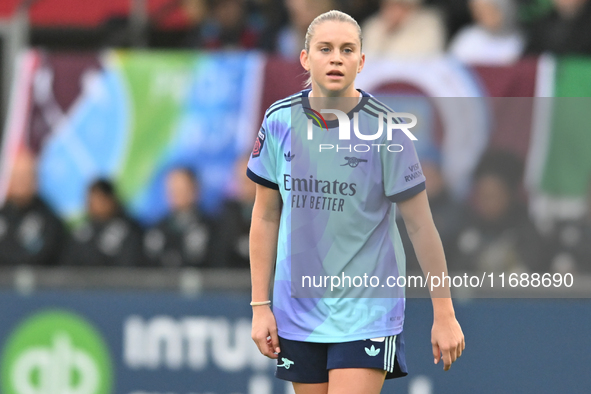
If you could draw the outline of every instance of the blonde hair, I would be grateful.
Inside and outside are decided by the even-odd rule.
[[[358,35],[360,42],[360,51],[362,44],[362,34],[361,29],[359,25],[356,20],[349,15],[343,12],[336,10],[332,10],[319,15],[312,21],[308,27],[305,37],[304,50],[309,53],[310,49],[310,44],[315,31],[316,27],[324,22],[331,21],[350,23],[354,25],[357,29]],[[309,75],[307,80],[304,85],[306,87],[311,85],[312,81],[311,75]],[[309,70],[307,73],[309,74]]]

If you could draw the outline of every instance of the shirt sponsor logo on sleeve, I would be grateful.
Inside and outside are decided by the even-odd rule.
[[[411,172],[411,174],[404,177],[405,181],[409,182],[422,176],[423,174],[419,163],[417,163],[413,165],[408,167],[408,168]]]
[[[252,154],[253,159],[254,158],[259,157],[261,152],[263,148],[266,137],[265,129],[261,127],[261,128],[258,133],[257,139],[256,139]]]

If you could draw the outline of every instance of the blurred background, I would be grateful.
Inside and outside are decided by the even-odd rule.
[[[319,14],[335,8],[348,13],[360,22],[367,62],[355,85],[419,119],[416,147],[427,179],[427,192],[451,273],[496,273],[494,286],[457,293],[456,311],[467,338],[468,350],[447,374],[430,363],[430,305],[421,292],[409,294],[405,331],[410,377],[385,383],[384,393],[587,393],[591,380],[583,369],[591,343],[586,328],[591,325],[591,130],[587,119],[591,108],[591,0],[100,0],[0,0],[0,286],[0,393],[7,394],[231,394],[291,394],[290,384],[273,379],[273,364],[260,355],[250,338],[248,237],[255,185],[245,177],[246,164],[264,112],[273,102],[301,90],[306,77],[298,61],[307,26]],[[508,274],[553,274],[550,286],[529,281],[510,287]],[[420,269],[400,221],[410,274]],[[507,274],[504,289],[498,277]]]

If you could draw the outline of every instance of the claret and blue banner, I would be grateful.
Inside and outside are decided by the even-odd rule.
[[[107,50],[101,52],[78,54],[29,50],[18,58],[0,158],[0,201],[4,200],[12,163],[19,150],[26,149],[38,155],[41,194],[59,214],[71,222],[83,216],[86,186],[97,177],[106,177],[114,180],[130,213],[144,224],[154,223],[167,212],[163,177],[173,166],[189,167],[197,173],[202,184],[200,204],[206,212],[216,213],[223,199],[236,193],[234,163],[251,152],[266,109],[275,102],[301,90],[305,76],[298,62],[267,56],[257,52],[222,52]],[[549,201],[579,200],[585,195],[591,168],[591,160],[585,148],[591,144],[584,122],[591,94],[591,60],[584,58],[526,58],[508,67],[469,67],[449,58],[403,62],[370,59],[356,81],[358,87],[376,96],[396,98],[396,111],[419,114],[419,144],[432,148],[417,154],[440,157],[441,168],[454,196],[460,199],[466,197],[472,170],[486,148],[500,148],[517,154],[526,164],[526,184],[534,207],[546,207]]]

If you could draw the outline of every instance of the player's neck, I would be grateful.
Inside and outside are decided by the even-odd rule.
[[[359,98],[363,95],[351,84],[345,91],[332,91],[324,89],[312,83],[312,88],[308,96],[311,98],[313,97],[316,98],[333,99],[337,100],[341,98]]]

